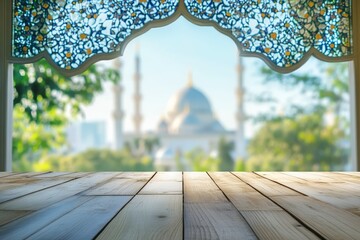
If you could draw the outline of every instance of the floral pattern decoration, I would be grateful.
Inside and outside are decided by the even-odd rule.
[[[52,0],[14,0],[13,41],[12,56],[20,58],[30,58],[47,51],[56,64],[65,69],[75,69],[95,54],[119,51],[122,42],[136,30],[140,29],[146,24],[154,20],[164,19],[172,15],[178,8],[179,0]],[[315,49],[326,57],[341,57],[350,55],[352,51],[351,27],[350,22],[351,0],[184,0],[187,11],[196,18],[206,21],[213,21],[223,28],[231,31],[232,35],[240,42],[244,52],[262,54],[278,67],[289,67],[298,63],[311,49]]]
[[[72,0],[14,0],[13,13],[13,43],[12,56],[20,58],[30,58],[35,56],[42,52],[46,51],[60,68],[69,69],[73,69],[77,68],[88,59],[96,54],[114,52],[119,50],[122,42],[135,30],[142,28],[145,24],[154,20],[164,19],[172,15],[176,10],[178,6],[178,0]]]
[[[294,65],[300,61],[304,56],[308,52],[313,48],[328,57],[341,57],[346,56],[352,53],[351,40],[351,29],[350,22],[351,4],[350,0],[232,0],[185,0],[186,7],[190,14],[201,20],[216,22],[220,27],[230,30],[235,38],[242,44],[244,51],[252,53],[261,53],[278,67],[289,67]]]

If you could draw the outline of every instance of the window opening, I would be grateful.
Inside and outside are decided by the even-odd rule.
[[[220,165],[222,159],[232,159],[230,170],[347,170],[350,147],[349,87],[346,63],[323,63],[313,58],[301,68],[292,74],[284,75],[273,72],[258,58],[243,58],[243,67],[237,72],[238,58],[235,45],[223,36],[215,33],[215,29],[194,27],[182,17],[175,22],[163,29],[154,29],[130,43],[122,59],[122,77],[119,85],[108,84],[97,106],[90,107],[84,112],[91,117],[77,124],[83,125],[85,134],[79,142],[85,143],[94,140],[100,140],[106,137],[97,135],[104,124],[111,130],[106,131],[107,136],[116,137],[119,132],[112,126],[119,120],[122,144],[115,146],[115,139],[103,149],[91,150],[84,153],[80,146],[79,151],[67,152],[65,156],[55,156],[47,155],[36,164],[37,170],[43,171],[59,167],[61,162],[67,164],[61,171],[76,171],[109,170],[121,166],[120,170],[225,170],[226,164]],[[161,128],[162,115],[173,112],[174,104],[168,107],[166,103],[180,89],[189,89],[193,87],[201,92],[210,104],[213,112],[211,120],[216,119],[227,130],[221,133],[217,132],[205,148],[200,149],[196,137],[204,136],[209,140],[209,136],[198,133],[188,139],[175,131],[167,135],[161,130],[170,131],[182,128]],[[178,127],[192,127],[198,116],[189,116],[191,105],[181,108],[174,118],[180,117],[180,121],[168,119],[167,125]],[[245,131],[245,141],[246,156],[239,157],[235,142],[240,138],[237,134],[239,121]],[[136,75],[140,76],[139,85],[139,92],[135,92],[136,54],[140,56],[140,68]],[[136,116],[142,119],[140,131],[142,139],[137,136],[134,121]],[[179,154],[173,146],[177,144],[185,145],[191,143],[191,147]],[[239,118],[234,117],[239,113],[239,100],[243,101],[243,116]],[[116,89],[120,89],[120,107],[115,106],[119,101],[114,101]],[[219,143],[222,136],[228,137],[221,147],[223,155],[220,159]],[[201,100],[191,98],[189,103],[202,106]],[[135,112],[136,99],[140,99],[140,108],[139,115]],[[193,82],[188,83],[188,73],[190,69],[193,73]],[[240,73],[243,80],[243,89],[238,90]],[[92,147],[104,148],[99,143],[94,142]],[[105,62],[98,65],[109,66],[114,63]],[[152,151],[144,150],[152,143]],[[183,125],[179,124],[184,119],[190,121]],[[124,148],[128,148],[128,155],[123,154]],[[152,108],[151,104],[158,105],[157,109]],[[77,130],[71,129],[70,133],[75,134]],[[121,151],[116,153],[110,147]],[[140,50],[135,46],[140,42]],[[95,127],[90,130],[91,123]],[[158,139],[158,143],[150,141]]]

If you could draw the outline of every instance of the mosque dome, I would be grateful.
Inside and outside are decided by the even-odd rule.
[[[206,96],[200,91],[192,86],[187,86],[187,87],[179,91],[170,99],[167,110],[167,116],[169,120],[173,120],[174,116],[178,115],[178,114],[183,112],[188,107],[190,112],[195,112],[202,115],[207,116],[212,116],[212,111],[211,106]]]
[[[196,115],[190,112],[186,112],[185,110],[185,112],[177,116],[172,123],[170,131],[175,134],[178,133],[189,134],[197,132],[199,132],[199,126],[201,126],[201,122],[199,120],[196,116]]]
[[[168,129],[168,133],[173,134],[182,134],[205,133],[223,132],[225,130],[218,120],[214,116],[210,102],[206,96],[198,89],[193,86],[191,76],[190,76],[188,84],[173,95],[168,104],[166,112],[166,120]],[[159,123],[164,126],[164,122]]]

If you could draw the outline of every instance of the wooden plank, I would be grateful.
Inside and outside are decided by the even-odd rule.
[[[312,182],[300,179],[290,176],[287,177],[286,174],[276,173],[257,173],[264,177],[280,183],[288,187],[307,195],[340,208],[342,208],[357,214],[360,210],[360,188],[355,184],[348,182]],[[338,178],[337,174],[328,173],[328,174],[324,175],[328,177],[335,176]],[[282,178],[277,175],[286,175]],[[289,179],[293,179],[295,181],[289,181]]]
[[[71,172],[49,172],[44,174],[33,176],[36,178],[52,178],[62,176],[62,177],[70,174],[74,174]]]
[[[274,191],[283,191],[280,189],[288,189],[285,191],[291,191],[290,189],[267,179],[258,176],[257,180],[262,182],[261,185],[257,185],[252,175],[248,174],[242,174],[236,173],[237,176],[252,186],[278,204],[284,209],[294,215],[298,219],[299,219],[309,228],[328,239],[358,239],[360,235],[360,218],[357,216],[351,213],[315,199],[300,194],[286,195],[274,195],[262,186],[264,184],[272,185],[276,190]]]
[[[1,181],[0,184],[0,191],[6,190],[14,188],[25,185],[26,184],[39,181],[40,180],[30,180],[32,181],[25,180],[21,180],[17,179],[15,180],[11,180]]]
[[[303,222],[321,235],[328,239],[359,239],[360,235],[360,218],[352,213],[337,208],[329,204],[304,196],[278,196],[271,198],[285,209],[293,214]]]
[[[360,176],[358,176],[351,174],[346,174],[334,172],[322,172],[320,173],[316,173],[322,175],[322,176],[326,176],[338,179],[342,182],[344,182],[351,183],[355,185],[359,188],[360,186]]]
[[[95,187],[83,193],[89,195],[135,195],[149,180],[154,174],[154,172],[142,173],[132,173],[123,173],[103,184]]]
[[[156,173],[154,172],[123,172],[118,175],[114,177],[117,178],[121,178],[125,179],[128,178],[132,179],[137,178],[135,179],[146,181],[150,178]]]
[[[344,187],[353,187],[357,189],[359,189],[360,187],[360,178],[357,177],[353,175],[349,175],[333,172],[317,172],[313,175],[320,176],[326,178],[331,178],[334,180],[332,181],[327,181],[329,182],[324,181],[324,182],[329,183],[333,183],[343,184]]]
[[[325,176],[318,172],[284,172],[284,174],[296,177],[307,181],[314,182],[342,182],[341,179],[336,178],[328,176]]]
[[[58,219],[40,230],[26,239],[75,239],[73,240],[82,239],[93,239],[100,231],[117,213],[130,199],[130,196],[96,196]]]
[[[229,201],[206,173],[184,173],[184,239],[257,239],[254,233],[243,217]]]
[[[30,211],[12,211],[0,210],[0,226],[4,225],[14,220],[24,216],[32,212]]]
[[[206,173],[200,172],[194,172],[190,173],[188,172],[184,172],[184,202],[187,203],[223,203],[225,198],[221,191],[214,183],[209,177]]]
[[[10,172],[0,172],[0,178],[8,176],[13,175],[19,174],[20,173]]]
[[[183,238],[182,228],[183,230],[182,215],[182,195],[136,195],[125,207],[107,226],[96,239],[114,240],[117,239],[154,239],[159,240],[163,239],[167,240],[170,239],[175,240]]]
[[[76,196],[64,200],[57,203],[46,208],[40,210],[21,218],[0,227],[0,233],[1,239],[24,239],[50,224],[52,222],[84,203],[92,198],[89,196]]]
[[[25,172],[23,173],[19,173],[7,176],[5,178],[9,179],[10,178],[30,178],[41,175],[48,173],[50,172]]]
[[[76,194],[86,190],[117,175],[117,173],[105,172],[101,173],[95,173],[85,177],[77,179],[49,188],[12,200],[0,204],[0,209],[5,210],[38,210],[59,201],[72,196]]]
[[[0,191],[0,203],[13,199],[32,193],[38,191],[51,187],[70,181],[72,180],[70,179],[49,179],[49,180],[33,182],[33,183],[26,184],[8,189]]]
[[[288,175],[283,172],[255,172],[256,174],[271,180],[274,181],[283,183],[292,182],[307,183],[308,181],[294,176]]]
[[[39,179],[33,177],[36,176],[45,174],[47,173],[40,173],[36,172],[34,173],[16,173],[5,176],[2,178],[0,178],[0,191],[9,189],[26,184],[27,184],[39,181]]]
[[[254,173],[244,172],[233,172],[233,174],[259,191],[267,196],[277,196],[298,195],[302,195],[288,188],[282,186],[276,183],[262,177]]]
[[[236,177],[228,172],[210,172],[209,174],[214,181],[239,211],[248,210],[283,210],[270,200],[261,194],[253,188]]]
[[[271,180],[289,186],[285,183],[290,183],[294,185],[301,186],[301,185],[306,186],[322,188],[332,188],[332,193],[335,188],[337,193],[345,194],[349,193],[359,195],[360,193],[360,184],[353,182],[351,178],[346,176],[342,178],[342,175],[335,173],[314,173],[316,179],[324,177],[335,179],[332,181],[327,182],[325,181],[316,181],[306,180],[292,176],[288,175],[285,173],[267,173],[259,172],[255,173],[261,176]]]
[[[40,175],[32,176],[35,178],[51,178],[65,175],[70,174],[72,173],[70,172],[48,172]]]
[[[259,211],[253,210],[249,211],[242,211],[243,216],[247,220],[259,239],[263,239],[266,240],[270,239],[277,240],[283,239],[284,240],[293,240],[297,239],[301,240],[306,239],[319,239],[315,234],[310,231],[287,213],[288,212],[283,211],[269,210],[261,210]]]
[[[58,179],[60,178],[68,181],[75,178],[79,178],[91,174],[89,173],[73,173],[62,175],[55,176],[58,174],[54,173],[55,177],[51,177],[47,174],[53,174],[51,173],[44,173],[46,174],[37,175],[33,177],[29,177],[27,174],[28,177],[20,177],[4,178],[0,179],[0,191],[11,189],[13,189],[29,184],[36,184],[42,180],[43,179],[49,179],[53,180]],[[6,194],[4,193],[0,193],[0,195],[2,194]]]
[[[270,200],[248,185],[230,173],[226,172],[208,173],[214,181],[240,212],[260,239],[317,239],[319,238],[286,212]]]
[[[140,192],[139,194],[151,194],[155,195],[168,194],[174,195],[175,194],[182,194],[182,172],[158,172],[146,185]]]
[[[342,174],[354,176],[360,178],[360,172],[337,172]]]

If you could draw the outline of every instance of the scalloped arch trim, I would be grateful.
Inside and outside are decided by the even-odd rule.
[[[194,23],[202,25],[212,25],[235,41],[244,55],[257,56],[262,58],[275,70],[286,72],[295,69],[311,55],[329,61],[337,61],[346,59],[352,55],[351,0],[321,0],[317,1],[299,0],[194,0],[102,0],[98,1],[84,0],[15,0],[13,8],[13,41],[12,57],[18,62],[28,62],[44,56],[54,62],[58,69],[74,72],[86,63],[101,59],[106,59],[120,55],[124,47],[129,40],[152,27],[165,25],[182,15]]]

